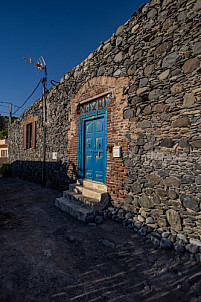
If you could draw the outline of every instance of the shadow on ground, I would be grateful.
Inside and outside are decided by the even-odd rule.
[[[106,221],[101,225],[89,226],[75,219],[54,206],[54,201],[61,193],[55,190],[44,188],[39,185],[11,178],[6,179],[0,178],[0,185],[1,192],[0,199],[0,302],[45,302],[49,301],[60,302],[68,301],[97,302],[105,301],[114,302],[138,302],[145,301],[167,302],[181,301],[196,302],[201,301],[201,268],[200,264],[189,260],[184,256],[177,254],[174,250],[166,251],[159,248],[155,249],[151,243],[128,229],[112,221]]]

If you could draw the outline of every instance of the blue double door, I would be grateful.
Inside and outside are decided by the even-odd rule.
[[[101,182],[105,182],[106,164],[106,141],[105,137],[106,133],[105,128],[105,116],[97,118],[84,121],[84,177],[88,179],[97,181]]]

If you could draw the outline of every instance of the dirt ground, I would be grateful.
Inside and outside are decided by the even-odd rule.
[[[90,226],[75,219],[54,206],[55,197],[61,196],[60,192],[52,189],[48,189],[32,183],[11,178],[5,179],[1,177],[0,182],[0,302],[44,302],[48,301],[55,302],[71,301],[78,302],[99,302],[103,301],[116,302],[137,302],[146,301],[167,302],[182,301],[201,302],[201,264],[188,260],[186,256],[181,256],[172,250],[167,251],[154,247],[151,242],[136,234],[131,230],[109,220],[100,225]]]

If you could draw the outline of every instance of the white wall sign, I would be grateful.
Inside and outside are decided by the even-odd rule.
[[[121,156],[121,147],[119,146],[114,146],[113,149],[113,157],[116,158],[120,158]]]
[[[52,154],[52,158],[53,160],[57,160],[57,152],[53,152]]]

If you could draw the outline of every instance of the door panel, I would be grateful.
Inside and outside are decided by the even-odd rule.
[[[97,120],[96,125],[96,132],[102,132],[104,129],[104,125],[102,121]]]
[[[89,179],[92,179],[92,169],[93,163],[92,165],[93,157],[92,159],[93,152],[92,154],[93,146],[93,132],[94,126],[93,121],[86,121],[85,124],[85,177]]]
[[[106,153],[105,148],[105,117],[102,117],[97,119],[86,121],[85,120],[84,135],[84,177],[89,179],[98,181],[102,182],[104,181],[105,165],[105,157]]]

